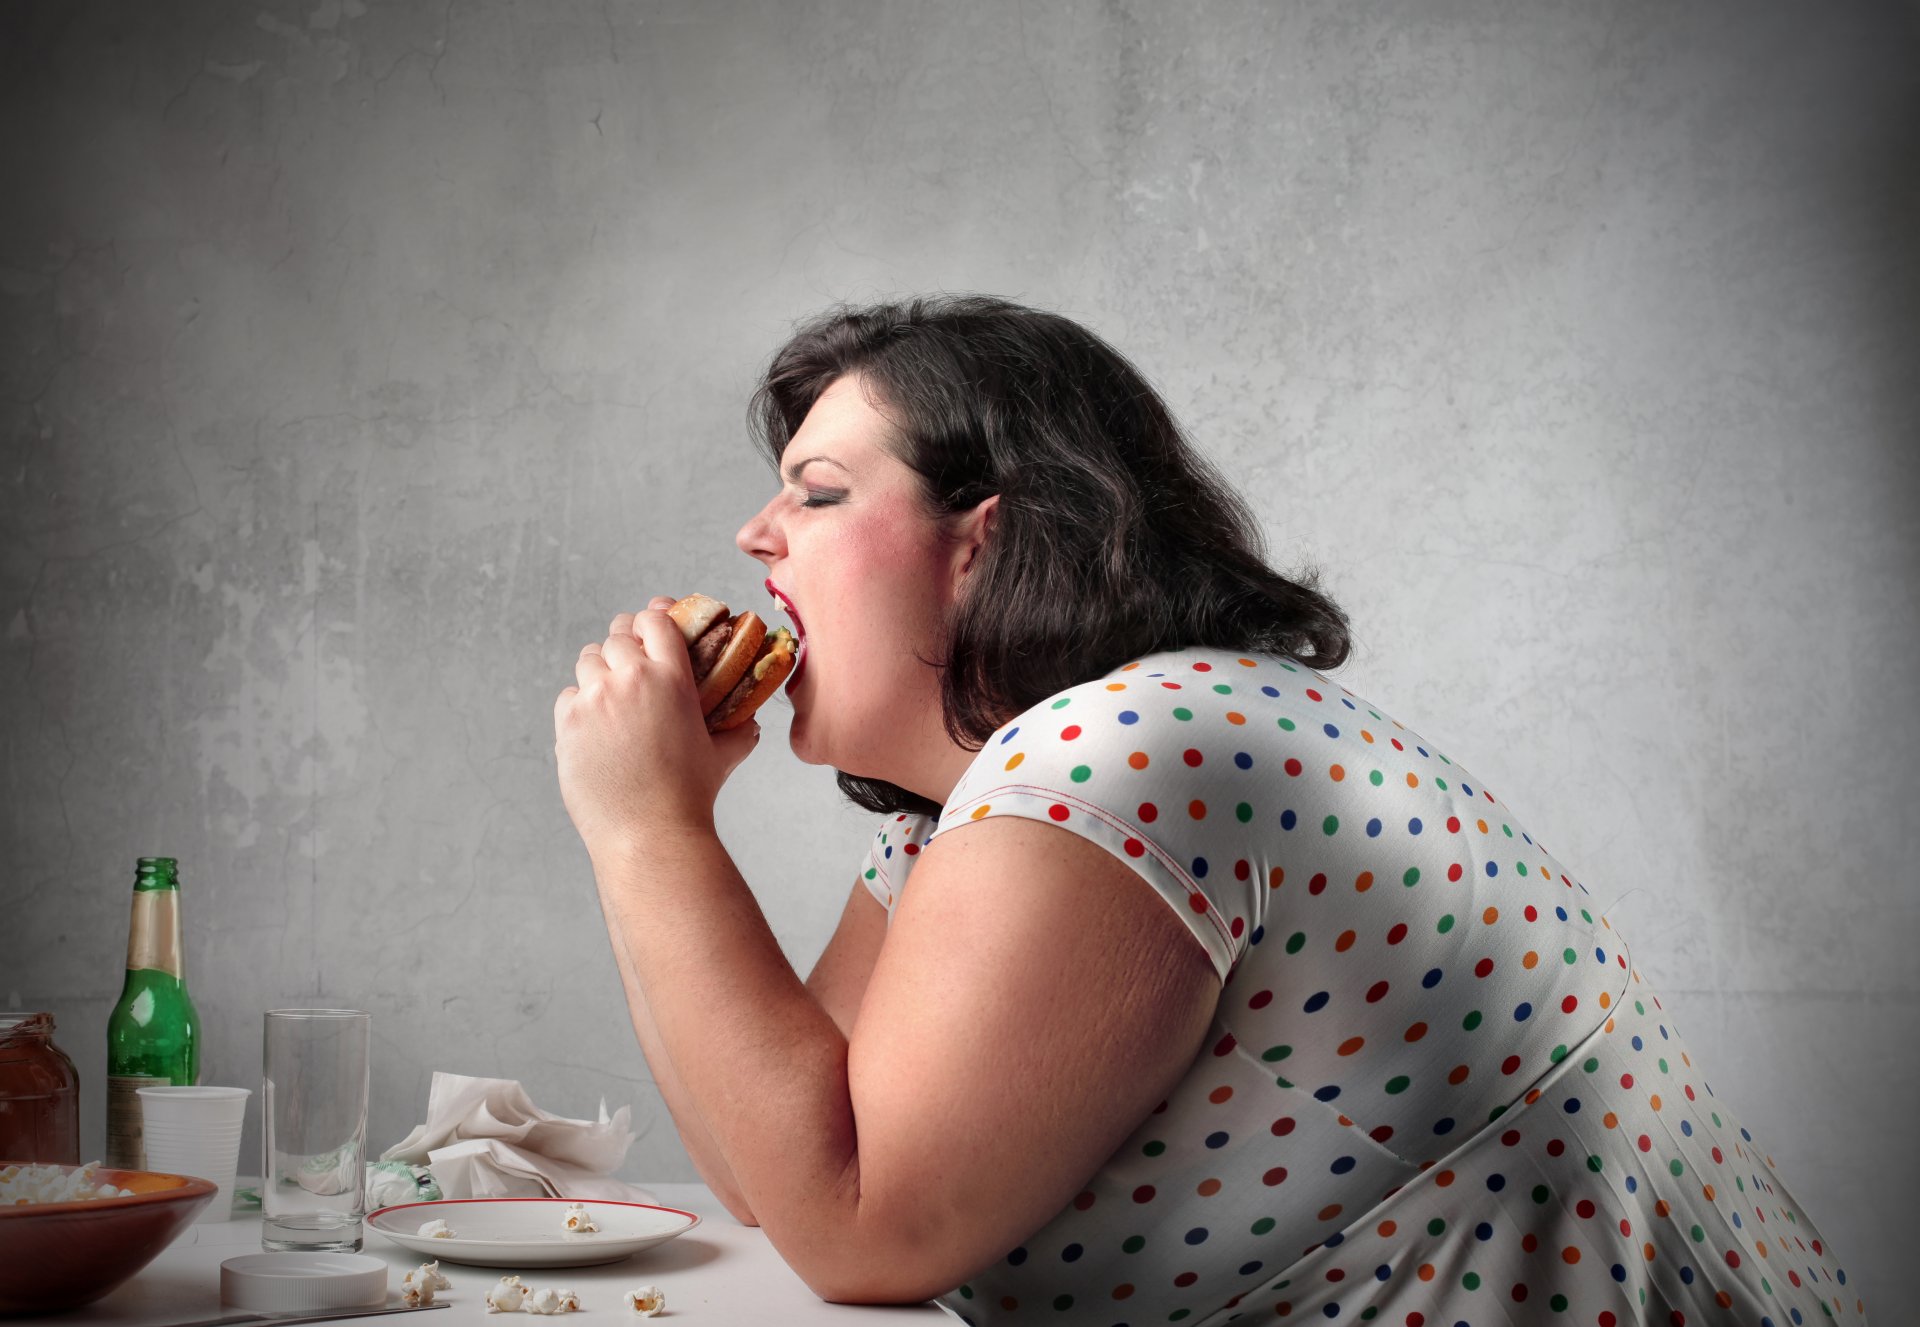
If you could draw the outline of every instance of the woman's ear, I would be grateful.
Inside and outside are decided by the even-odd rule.
[[[957,516],[954,529],[955,543],[954,553],[958,575],[964,577],[973,569],[977,556],[990,538],[997,515],[999,495],[995,494],[987,497],[970,510]]]

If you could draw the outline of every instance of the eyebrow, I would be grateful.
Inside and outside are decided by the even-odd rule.
[[[823,455],[814,455],[789,465],[784,470],[784,477],[789,482],[797,483],[801,472],[810,464],[821,462],[832,465],[849,474],[852,472],[845,465],[830,457]]]

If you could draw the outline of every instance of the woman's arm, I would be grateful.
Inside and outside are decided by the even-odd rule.
[[[636,975],[621,929],[608,918],[609,931],[633,1026],[655,1084],[667,1106],[682,1143],[705,1184],[733,1216],[744,1225],[758,1225],[726,1163],[700,1115],[679,1080],[679,1076],[662,1045],[643,988]]]
[[[632,1023],[644,1055],[682,1141],[704,1182],[735,1218],[748,1225],[757,1224],[701,1115],[681,1084],[678,1071],[663,1046],[625,938],[607,912],[610,936]],[[808,985],[843,1032],[850,1027],[886,930],[886,913],[857,880],[839,926],[816,965]],[[632,637],[635,617],[624,613],[613,618],[608,636]],[[664,610],[674,601],[663,596],[650,601],[650,610]],[[588,647],[581,656],[598,655],[599,647]]]
[[[807,979],[806,986],[844,1036],[850,1036],[888,930],[887,911],[857,878],[836,929]]]
[[[667,1105],[682,1142],[707,1186],[735,1218],[747,1225],[758,1225],[707,1127],[679,1081],[679,1075],[665,1051],[619,927],[609,921],[610,936],[635,1031],[657,1087]],[[886,932],[886,911],[857,880],[839,923],[807,981],[807,987],[843,1034],[850,1031]]]
[[[662,1045],[643,988],[636,975],[631,954],[622,933],[609,912],[605,916],[632,1023],[655,1084],[666,1103],[682,1143],[705,1183],[731,1214],[744,1224],[756,1224],[695,1106],[680,1083],[678,1073]],[[631,636],[634,614],[624,613],[614,617],[608,633]],[[671,605],[672,599],[657,596],[648,607],[661,610]],[[590,653],[598,657],[600,647],[590,646],[582,651],[583,664]]]
[[[1153,889],[1100,847],[1048,824],[1002,817],[960,827],[928,843],[892,919],[849,1035],[796,976],[714,831],[712,808],[720,787],[758,739],[755,725],[711,736],[704,731],[683,639],[665,613],[648,612],[582,651],[574,687],[555,700],[556,748],[562,794],[591,859],[608,924],[629,960],[659,1045],[747,1207],[791,1266],[825,1299],[910,1302],[949,1289],[1049,1220],[1179,1079],[1197,1051],[1218,997],[1219,982],[1200,944]]]
[[[727,855],[712,833],[686,832],[595,852],[596,875],[609,920],[628,943],[662,1041],[752,1212],[794,1270],[823,1298],[857,1302],[916,1301],[952,1288],[1050,1219],[1178,1080],[1198,1049],[1217,999],[1219,983],[1200,946],[1155,892],[1099,847],[1047,825],[1001,817],[937,838],[921,856],[873,972],[850,1040],[795,976]]]

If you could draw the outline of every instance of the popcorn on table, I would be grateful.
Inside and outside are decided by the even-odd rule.
[[[523,1304],[524,1311],[533,1314],[556,1314],[579,1310],[581,1306],[578,1298],[568,1289],[538,1288],[531,1291]]]
[[[583,1234],[598,1233],[598,1228],[582,1203],[573,1203],[568,1206],[563,1221],[563,1227],[568,1234]]]
[[[632,1312],[641,1316],[650,1317],[658,1315],[665,1307],[665,1298],[663,1293],[657,1286],[645,1285],[627,1293],[626,1298],[627,1306]]]
[[[403,1301],[407,1307],[426,1307],[433,1305],[435,1291],[452,1289],[452,1281],[438,1270],[438,1260],[408,1272],[403,1279]]]
[[[523,1284],[519,1275],[503,1276],[487,1294],[485,1302],[490,1313],[521,1311],[530,1289]]]
[[[418,1236],[432,1238],[456,1238],[456,1232],[442,1219],[434,1219],[421,1225],[418,1231]]]

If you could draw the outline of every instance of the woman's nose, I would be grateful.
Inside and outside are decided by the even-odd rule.
[[[743,525],[736,535],[736,544],[743,552],[769,566],[780,555],[780,542],[775,524],[770,514],[772,501]]]

